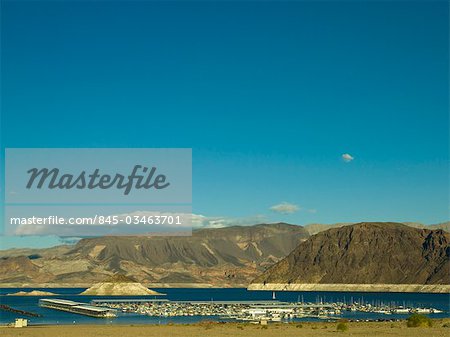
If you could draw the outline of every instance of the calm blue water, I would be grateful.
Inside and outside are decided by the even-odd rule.
[[[170,322],[175,323],[191,323],[204,320],[219,320],[219,317],[177,317],[165,318],[151,317],[134,314],[125,314],[119,313],[119,317],[112,319],[100,319],[54,310],[39,307],[38,302],[41,297],[37,296],[5,296],[6,294],[21,291],[42,290],[60,294],[55,297],[82,302],[89,302],[93,299],[100,298],[115,298],[113,297],[83,296],[77,295],[86,288],[54,288],[50,289],[36,288],[0,288],[0,303],[8,305],[14,308],[34,312],[44,316],[37,318],[22,316],[30,320],[30,324],[166,324]],[[378,304],[382,302],[386,304],[393,304],[419,307],[431,307],[445,311],[444,313],[430,315],[435,318],[450,317],[450,294],[393,293],[354,293],[332,292],[276,292],[276,300],[295,302],[301,300],[308,302],[316,302],[321,300],[325,302],[345,302],[355,301]],[[272,300],[272,292],[264,291],[248,291],[244,289],[200,289],[176,288],[168,289],[164,288],[156,290],[167,295],[156,297],[172,300],[200,300],[205,301],[218,300]],[[349,312],[345,311],[340,317],[351,319],[390,319],[405,318],[409,315],[387,315],[372,313]],[[10,312],[0,311],[0,323],[8,323],[21,316]],[[155,296],[144,296],[130,297],[117,297],[120,298],[155,298]],[[313,318],[302,318],[295,321],[308,320],[316,320]]]

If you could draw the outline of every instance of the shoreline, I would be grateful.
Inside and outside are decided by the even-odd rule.
[[[310,291],[321,292],[319,291],[328,292],[381,292],[404,293],[430,293],[445,294],[450,293],[450,285],[430,285],[408,284],[330,284],[308,283],[293,283],[289,284],[281,283],[253,283],[248,286],[246,290],[253,291]]]
[[[370,292],[375,293],[379,292],[396,293],[423,293],[446,294],[450,294],[450,285],[428,285],[406,284],[329,284],[307,283],[296,284],[274,283],[253,283],[249,285],[241,284],[231,286],[227,285],[215,285],[207,283],[148,283],[143,285],[148,288],[152,289],[157,288],[162,289],[166,288],[209,289],[246,289],[250,291],[294,291],[317,292]],[[31,289],[42,288],[46,289],[71,288],[88,288],[93,285],[90,283],[41,283],[37,284],[29,283],[3,283],[0,287],[4,289],[22,289],[27,288]]]
[[[200,288],[223,289],[238,289],[247,288],[249,284],[239,284],[231,286],[226,285],[215,285],[207,283],[142,283],[142,285],[148,288]],[[36,284],[30,283],[1,283],[0,288],[6,289],[11,288],[45,288],[49,289],[64,288],[90,288],[95,283],[40,283]]]

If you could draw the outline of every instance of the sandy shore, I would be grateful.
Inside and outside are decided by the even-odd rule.
[[[348,332],[336,332],[336,323],[313,323],[271,324],[264,326],[250,324],[230,323],[223,324],[207,322],[189,325],[87,325],[65,326],[47,326],[20,328],[0,328],[0,336],[47,337],[88,337],[92,336],[99,337],[121,337],[125,336],[142,337],[181,337],[208,336],[219,337],[223,336],[244,337],[269,337],[273,336],[292,337],[296,336],[317,337],[324,337],[349,335],[354,336],[382,336],[393,337],[397,336],[420,337],[424,336],[431,337],[449,337],[450,329],[442,326],[449,323],[450,319],[445,321],[441,320],[435,320],[432,328],[407,328],[405,322],[374,322],[348,323]]]
[[[260,290],[265,291],[326,291],[349,292],[393,292],[416,293],[450,293],[450,285],[444,284],[431,285],[409,284],[324,284],[304,283],[300,284],[296,283],[287,284],[281,283],[268,283],[264,284],[258,283],[253,283],[248,286],[248,290],[256,291]]]

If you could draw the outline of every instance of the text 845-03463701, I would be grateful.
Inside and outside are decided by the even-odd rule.
[[[96,222],[99,224],[117,224],[121,223],[130,224],[163,225],[167,224],[170,225],[182,225],[182,217],[178,215],[154,215],[146,216],[134,215],[130,215],[123,217],[114,215],[110,216],[98,216]]]

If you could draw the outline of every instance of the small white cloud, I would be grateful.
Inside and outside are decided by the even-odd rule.
[[[275,205],[271,206],[270,209],[272,211],[283,214],[291,214],[296,212],[300,210],[300,207],[294,204],[293,204],[286,202],[282,202],[282,203]]]
[[[344,154],[340,157],[344,160],[343,161],[348,163],[349,162],[353,161],[354,159],[354,157],[347,153]]]
[[[263,215],[259,215],[243,217],[235,217],[237,218],[229,217],[209,217],[201,215],[197,215],[193,214],[192,217],[192,228],[219,228],[231,226],[236,225],[240,226],[251,225],[266,222],[267,218]]]

